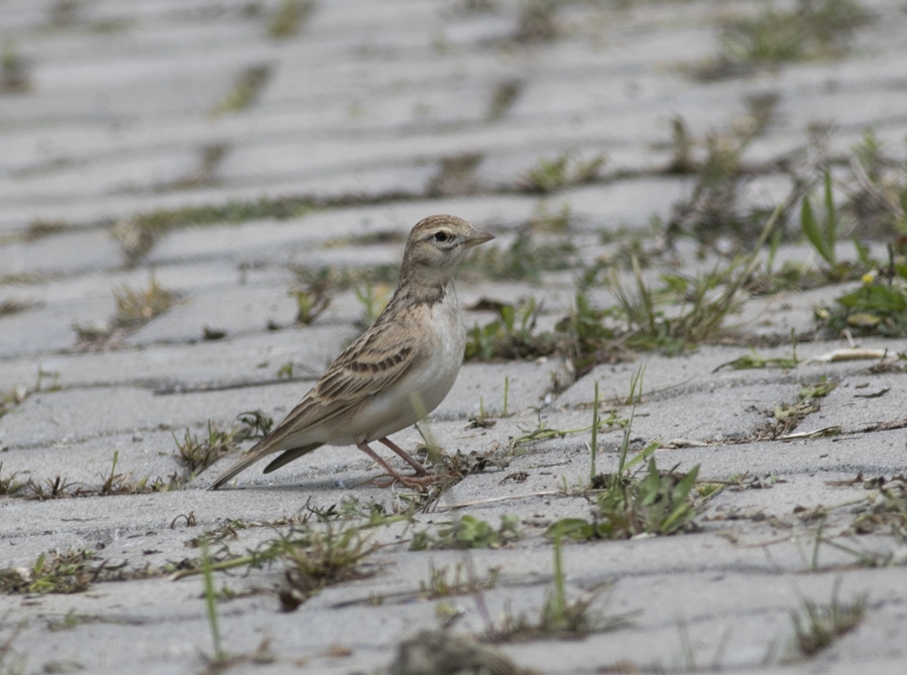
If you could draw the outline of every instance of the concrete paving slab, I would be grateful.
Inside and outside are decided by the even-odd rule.
[[[278,380],[277,372],[286,362],[293,362],[294,379],[313,379],[319,376],[340,350],[342,344],[356,337],[358,330],[349,326],[315,325],[298,329],[294,328],[253,335],[228,337],[222,340],[199,342],[187,345],[155,345],[153,349],[141,348],[83,354],[50,354],[13,358],[5,361],[3,383],[0,388],[9,389],[15,384],[31,388],[37,379],[39,366],[44,372],[57,374],[57,386],[64,388],[82,388],[109,385],[135,385],[163,391],[225,388],[233,386],[271,383]]]
[[[0,246],[0,265],[6,274],[63,274],[72,275],[117,267],[122,264],[122,254],[116,241],[106,231],[97,230],[86,232],[69,232],[28,242],[11,242]]]
[[[360,306],[349,289],[310,327],[293,329],[289,266],[398,264],[401,242],[374,243],[371,234],[403,235],[430,212],[462,215],[506,244],[542,209],[573,209],[565,237],[578,247],[574,268],[543,273],[537,281],[487,281],[473,270],[462,270],[460,300],[537,298],[546,302],[538,327],[548,329],[571,308],[578,266],[613,259],[634,236],[655,261],[644,273],[653,284],[666,265],[690,277],[711,269],[718,257],[682,235],[667,261],[649,224],[692,190],[692,178],[663,175],[672,158],[672,119],[682,115],[701,158],[706,134],[733,129],[754,94],[778,93],[776,115],[742,156],[754,172],[740,196],[743,207],[773,205],[790,188],[790,177],[769,169],[786,159],[799,168],[813,121],[835,124],[829,155],[842,160],[871,128],[895,163],[903,161],[903,11],[895,1],[871,0],[872,19],[856,31],[850,52],[707,82],[694,79],[690,69],[721,51],[720,21],[756,11],[746,2],[562,4],[553,9],[559,32],[552,40],[520,41],[517,35],[525,2],[498,0],[487,13],[468,3],[438,5],[411,0],[318,2],[295,35],[275,40],[266,27],[281,3],[234,0],[192,9],[180,1],[75,3],[74,9],[9,0],[0,11],[0,42],[12,37],[32,79],[30,93],[1,92],[0,237],[15,233],[0,249],[0,272],[46,273],[38,284],[5,284],[2,294],[36,306],[0,319],[0,488],[13,470],[40,482],[58,475],[95,485],[118,451],[118,469],[138,477],[175,471],[173,434],[204,433],[209,419],[226,428],[244,410],[261,409],[279,419],[289,411],[346,341],[357,335]],[[248,653],[269,637],[274,662],[237,664],[237,673],[371,673],[391,662],[400,641],[437,625],[439,604],[463,609],[453,631],[481,634],[508,609],[536,617],[553,582],[553,547],[544,530],[557,518],[592,516],[590,430],[593,383],[600,382],[604,413],[628,419],[630,382],[639,365],[647,366],[631,432],[633,453],[655,439],[672,440],[654,454],[660,468],[700,466],[701,479],[746,474],[754,484],[730,486],[706,502],[695,533],[563,545],[567,598],[610,584],[593,608],[638,614],[626,629],[568,641],[541,639],[500,647],[521,666],[571,675],[606,669],[703,669],[739,673],[901,673],[904,662],[902,558],[889,525],[864,536],[846,532],[875,491],[852,479],[904,474],[903,372],[872,373],[874,360],[737,371],[725,364],[748,353],[744,340],[780,345],[755,350],[764,358],[791,356],[789,329],[815,341],[796,345],[800,360],[848,346],[814,333],[812,310],[850,287],[831,285],[803,293],[743,300],[737,345],[707,346],[674,357],[643,353],[635,363],[600,365],[580,380],[557,358],[523,363],[466,364],[451,394],[429,423],[446,452],[491,454],[503,463],[467,477],[410,520],[368,530],[379,549],[365,563],[370,576],[327,587],[294,612],[280,612],[275,589],[285,582],[282,566],[215,574],[215,584],[238,593],[217,603],[228,651]],[[0,495],[0,566],[32,567],[42,553],[74,547],[96,549],[107,567],[137,570],[198,558],[195,536],[219,527],[234,553],[257,548],[277,534],[264,521],[301,516],[347,503],[396,513],[410,508],[412,489],[379,487],[381,471],[359,450],[326,447],[267,476],[254,466],[222,492],[202,490],[237,454],[222,458],[179,491],[39,500]],[[203,670],[212,647],[200,576],[174,582],[161,578],[96,583],[86,594],[4,595],[0,644],[24,621],[13,648],[32,671],[175,673]],[[169,231],[134,269],[126,269],[108,227],[121,218],[166,209],[299,196],[337,205],[288,221],[260,220]],[[137,347],[74,354],[71,323],[111,319],[114,288],[146,286],[152,269],[161,284],[181,293],[183,301],[133,335]],[[823,652],[797,663],[782,663],[802,597],[827,606],[838,582],[844,601],[868,591],[865,620]],[[498,525],[503,515],[517,517],[523,538],[499,550],[408,551],[413,532],[444,527],[464,514]],[[602,181],[541,195],[518,192],[517,181],[540,160],[569,152],[608,155]],[[794,431],[843,426],[843,435],[770,440],[755,433],[778,404],[796,402],[801,387],[824,379],[840,383]],[[484,591],[485,613],[473,593],[430,599],[418,596],[433,567],[464,565],[468,557],[480,574],[500,566],[497,585]],[[262,63],[270,66],[269,80],[247,109],[211,116],[243,70]],[[472,195],[438,198],[441,168],[465,152],[477,153]],[[228,148],[206,183],[180,190],[171,182],[197,169],[205,146]],[[596,471],[616,471],[623,428],[601,430]],[[30,241],[20,239],[33,219],[65,221],[77,229]],[[821,512],[824,537],[892,566],[860,569],[854,554],[822,542],[811,565]],[[774,261],[816,262],[809,246],[781,242]],[[10,410],[2,397],[16,385],[34,388],[40,370],[48,373],[42,387]],[[903,340],[866,339],[860,346],[901,352]],[[229,330],[223,341],[198,341],[204,323]],[[589,295],[599,308],[614,305],[613,293],[595,285]],[[414,428],[393,437],[406,449],[422,442]],[[481,400],[491,427],[472,428]],[[279,381],[277,369],[292,361],[293,380]],[[277,313],[285,329],[270,333],[264,323]],[[466,315],[467,325],[494,318],[485,312]],[[852,245],[844,243],[838,257],[853,260]],[[716,248],[731,252],[737,244],[722,238]],[[53,630],[71,612],[71,629]],[[888,258],[882,241],[873,257]]]

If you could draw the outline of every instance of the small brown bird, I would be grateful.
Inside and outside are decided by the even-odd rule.
[[[368,444],[376,439],[411,465],[420,478],[428,474],[422,465],[386,437],[419,421],[441,403],[454,384],[464,357],[465,337],[454,282],[455,271],[469,249],[495,238],[490,234],[478,231],[465,221],[449,215],[436,215],[423,219],[411,230],[406,244],[397,288],[390,302],[374,324],[336,359],[317,383],[277,427],[213,482],[209,489],[217,489],[263,457],[280,452],[264,469],[266,474],[324,445],[355,445],[402,483],[414,482],[391,468]]]

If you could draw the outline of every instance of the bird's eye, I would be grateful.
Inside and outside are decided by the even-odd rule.
[[[435,242],[444,243],[451,239],[451,235],[444,231],[440,231],[435,233],[434,238]]]

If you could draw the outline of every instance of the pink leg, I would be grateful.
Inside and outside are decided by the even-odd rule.
[[[433,476],[428,475],[424,468],[420,467],[423,475],[418,477],[412,476],[403,476],[392,468],[374,451],[364,442],[357,445],[358,448],[365,453],[377,463],[391,476],[397,481],[409,487],[414,487],[434,480]],[[413,463],[415,461],[410,458]]]
[[[378,441],[389,448],[415,469],[417,475],[423,476],[428,474],[425,468],[401,448],[385,437]]]

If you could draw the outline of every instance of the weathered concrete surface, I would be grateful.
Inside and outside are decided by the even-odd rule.
[[[286,292],[323,267],[375,274],[390,285],[409,228],[430,213],[455,213],[496,234],[500,252],[529,230],[540,243],[571,242],[567,266],[516,279],[487,279],[481,265],[461,270],[461,304],[534,298],[542,304],[537,327],[550,330],[572,309],[579,266],[623,266],[619,278],[632,286],[629,251],[652,257],[643,278],[654,284],[665,271],[704,275],[725,259],[685,238],[666,242],[663,226],[696,179],[670,173],[672,123],[682,117],[701,160],[707,136],[744,125],[754,96],[777,95],[775,115],[742,155],[755,169],[740,194],[740,207],[772,209],[791,190],[790,176],[771,168],[805,155],[811,128],[830,124],[829,154],[843,157],[871,129],[895,164],[905,162],[905,13],[893,0],[863,2],[871,14],[842,58],[786,64],[747,76],[700,82],[690,72],[719,51],[718,20],[754,10],[750,2],[551,3],[560,33],[552,40],[516,40],[526,2],[316,2],[295,35],[271,38],[266,27],[282,3],[227,0],[212,3],[8,0],[0,8],[0,41],[22,61],[28,88],[0,87],[0,300],[20,303],[21,311],[0,316],[0,402],[23,399],[0,418],[0,486],[29,480],[47,496],[56,485],[87,496],[40,500],[0,494],[0,568],[32,568],[43,553],[88,548],[130,580],[99,582],[76,594],[2,595],[0,645],[22,628],[0,659],[0,673],[26,672],[201,673],[213,648],[200,575],[172,581],[159,570],[199,560],[198,537],[214,530],[235,555],[264,546],[292,523],[343,505],[403,512],[414,497],[409,489],[383,487],[374,463],[355,448],[325,447],[266,476],[256,465],[219,493],[203,490],[252,440],[193,477],[177,457],[177,440],[235,426],[237,414],[257,409],[280,420],[361,328],[360,282],[334,289],[330,306],[308,326],[295,325],[296,304]],[[592,517],[590,430],[596,381],[604,420],[595,470],[615,472],[627,419],[632,453],[655,442],[658,465],[729,483],[698,515],[695,533],[563,545],[567,599],[598,591],[591,609],[632,618],[628,627],[575,640],[537,639],[499,647],[518,664],[544,673],[655,672],[703,669],[748,674],[901,674],[907,667],[907,550],[888,524],[858,535],[854,521],[884,501],[876,485],[854,479],[903,476],[907,462],[907,375],[902,368],[876,373],[876,359],[830,363],[818,357],[850,345],[844,338],[798,343],[796,367],[734,370],[726,364],[749,352],[744,346],[712,345],[671,357],[650,352],[577,375],[562,357],[464,366],[450,396],[430,417],[426,427],[449,455],[487,455],[496,461],[449,488],[428,511],[366,531],[378,548],[363,564],[364,576],[326,587],[293,612],[282,612],[274,591],[286,582],[282,563],[215,574],[221,632],[228,653],[247,656],[268,640],[269,663],[235,662],[231,672],[370,673],[390,663],[400,642],[460,611],[453,631],[482,635],[509,615],[537,618],[553,580],[553,547],[544,530],[557,519]],[[747,299],[729,321],[740,334],[781,346],[756,348],[762,358],[791,358],[790,330],[804,340],[814,338],[813,309],[855,286],[851,283]],[[867,596],[864,621],[815,657],[791,661],[792,610]],[[497,527],[503,516],[516,516],[522,538],[502,549],[409,551],[414,533],[438,530],[466,513]],[[147,288],[152,276],[178,297],[171,310],[98,346],[79,342],[75,327],[104,329],[114,320],[114,291]],[[209,221],[165,230],[132,267],[114,231],[117,222],[163,210],[196,209]],[[603,158],[599,177],[543,195],[525,191],[529,171],[565,155],[575,165]],[[448,582],[469,563],[481,579],[499,569],[493,589],[427,599],[432,570],[447,568]],[[777,409],[798,403],[801,388],[825,381],[838,384],[788,436],[772,431]],[[130,484],[177,478],[183,489],[143,494],[97,494],[113,471]],[[225,110],[240,77],[256,67],[265,72],[263,87],[245,109]],[[820,265],[809,245],[783,242],[774,264]],[[617,302],[600,275],[587,294],[601,310]],[[860,347],[904,353],[907,340],[863,339]],[[466,312],[468,326],[493,321],[493,311]],[[411,428],[394,436],[406,448],[423,442]],[[293,198],[299,209],[265,209],[279,198]],[[853,245],[841,239],[837,258],[854,259]],[[203,340],[205,327],[227,333],[219,340]],[[737,244],[720,238],[715,249],[731,254]],[[884,242],[873,242],[872,256],[885,259]]]

